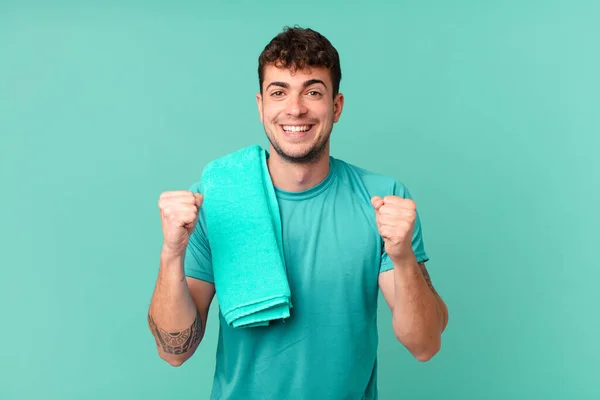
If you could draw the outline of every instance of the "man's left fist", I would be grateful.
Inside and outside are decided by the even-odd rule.
[[[413,200],[395,196],[387,196],[383,197],[375,196],[370,200],[375,210],[377,227],[380,234],[384,240],[385,244],[385,251],[394,263],[412,259],[414,255],[412,248],[412,239],[416,214],[416,205]]]

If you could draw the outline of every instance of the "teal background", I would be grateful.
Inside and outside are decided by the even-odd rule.
[[[160,361],[146,325],[146,314],[156,277],[162,240],[157,202],[161,191],[184,189],[197,180],[206,161],[250,144],[267,145],[253,98],[258,89],[256,60],[264,45],[287,24],[316,28],[333,42],[341,54],[345,110],[332,135],[332,156],[398,178],[409,187],[419,207],[432,280],[451,311],[441,350],[431,362],[417,363],[393,337],[390,311],[380,302],[380,398],[384,399],[600,399],[600,321],[598,313],[600,168],[600,76],[600,2],[566,1],[501,1],[299,2],[132,2],[120,6],[118,2],[0,2],[0,249],[0,399],[207,399],[210,392],[217,332],[217,308],[211,308],[206,336],[195,356],[179,369]]]

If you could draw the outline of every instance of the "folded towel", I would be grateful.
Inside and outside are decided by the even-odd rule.
[[[282,244],[281,222],[277,200],[266,162],[266,152],[258,144],[242,149],[213,161],[206,165],[201,178],[208,239],[212,256],[214,280],[217,298],[224,318],[231,327],[267,326],[270,321],[289,317],[292,306],[290,290],[287,279]]]

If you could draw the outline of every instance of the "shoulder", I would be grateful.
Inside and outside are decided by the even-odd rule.
[[[331,157],[332,163],[341,182],[349,186],[354,190],[364,191],[369,197],[376,196],[396,195],[401,196],[408,195],[408,190],[402,181],[397,177],[370,170],[337,158]]]

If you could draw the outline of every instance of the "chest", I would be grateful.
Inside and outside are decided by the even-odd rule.
[[[331,191],[325,195],[301,201],[280,202],[282,222],[283,247],[290,288],[292,292],[292,301],[297,312],[309,309],[313,318],[320,315],[316,310],[321,310],[326,317],[332,312],[341,312],[353,314],[362,314],[376,306],[378,285],[378,277],[382,247],[381,239],[376,228],[374,210],[358,196],[338,191]]]

